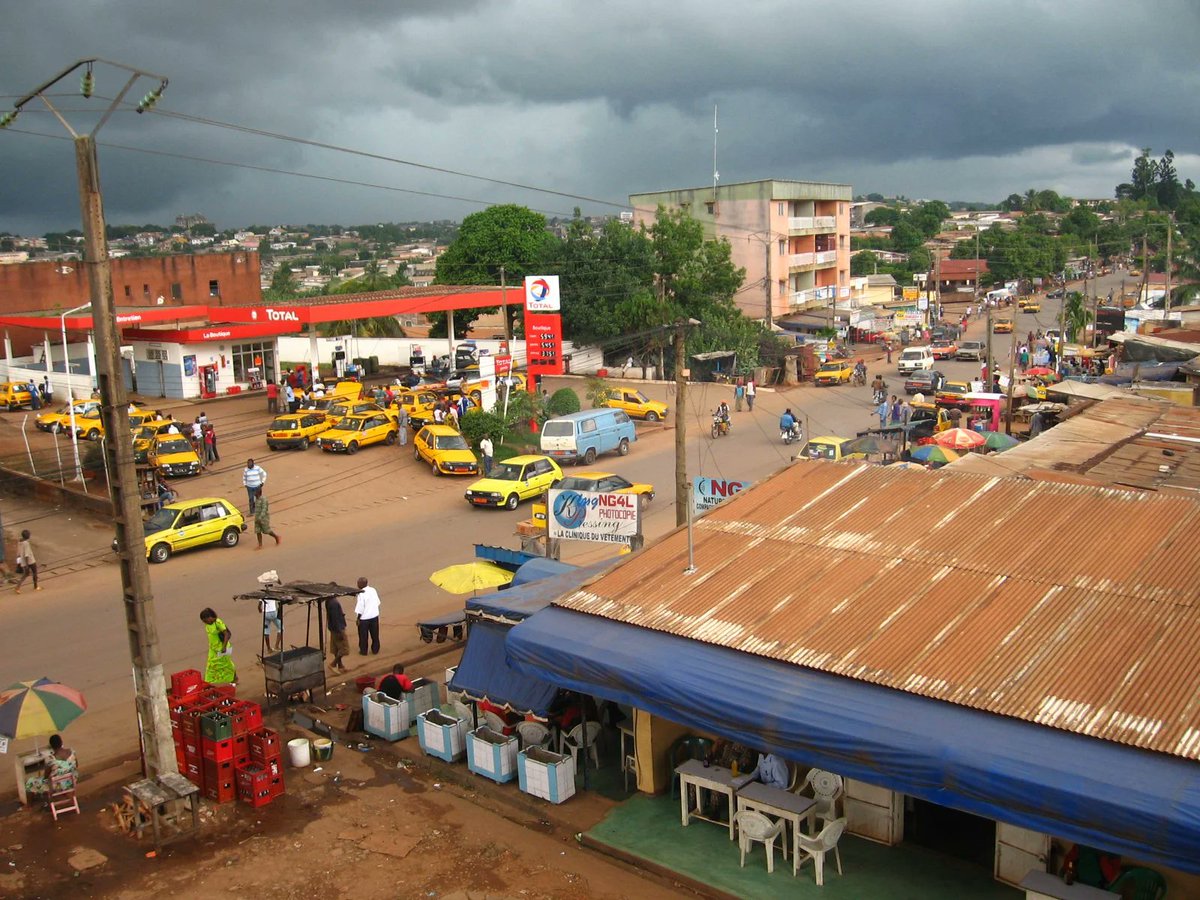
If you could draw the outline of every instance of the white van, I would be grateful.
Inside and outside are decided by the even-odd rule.
[[[614,451],[623,456],[628,454],[630,444],[637,440],[636,429],[630,417],[624,411],[608,408],[581,411],[551,419],[544,423],[541,430],[540,445],[542,452],[562,463],[571,462],[591,465],[599,454]]]
[[[932,350],[928,345],[918,347],[910,347],[903,350],[898,361],[898,370],[900,374],[908,375],[915,371],[931,371],[934,366],[934,358]]]

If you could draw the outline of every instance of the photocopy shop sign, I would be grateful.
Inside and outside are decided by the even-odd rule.
[[[548,526],[550,539],[566,539],[613,543],[625,543],[638,534],[639,497],[631,494],[603,493],[556,489],[549,492],[550,513]]]
[[[751,482],[742,480],[719,479],[702,477],[696,479],[693,483],[693,490],[694,508],[697,513],[701,513],[718,505],[725,500],[750,486]]]

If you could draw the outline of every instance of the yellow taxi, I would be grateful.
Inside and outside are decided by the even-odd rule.
[[[562,477],[562,471],[551,458],[541,455],[526,455],[513,457],[494,465],[490,476],[473,483],[465,492],[466,501],[475,506],[490,506],[516,509],[521,500],[537,497],[558,484]]]
[[[440,398],[439,394],[430,388],[416,388],[414,389],[402,389],[397,392],[393,401],[392,406],[398,411],[402,407],[411,418],[430,418],[433,408]]]
[[[69,430],[72,407],[74,407],[74,414],[76,418],[80,417],[93,410],[99,408],[99,400],[82,400],[61,407],[57,410],[43,413],[36,418],[35,427],[40,430],[56,434]]]
[[[315,441],[320,434],[331,428],[332,424],[323,412],[302,410],[295,414],[287,414],[276,417],[268,428],[266,436],[267,445],[271,451],[291,448],[305,450]]]
[[[355,414],[348,414],[318,437],[317,444],[323,451],[353,454],[363,447],[381,443],[388,445],[394,444],[397,439],[398,429],[396,422],[388,413],[375,407],[375,411]]]
[[[934,397],[936,405],[942,407],[957,407],[966,408],[968,404],[965,396],[971,392],[970,384],[966,382],[954,381],[944,381],[936,391]]]
[[[572,490],[588,492],[633,494],[639,496],[639,505],[644,509],[654,497],[654,488],[652,484],[631,482],[627,479],[614,473],[597,471],[587,471],[564,477],[557,487],[562,490]]]
[[[607,390],[604,406],[622,410],[632,417],[639,418],[652,422],[665,418],[669,409],[667,404],[648,399],[641,391],[630,387],[618,387]]]
[[[850,361],[839,360],[837,361],[827,361],[820,366],[814,376],[814,380],[817,385],[835,385],[849,382],[853,376],[854,366]]]
[[[2,382],[0,386],[0,405],[11,411],[15,411],[23,406],[32,407],[31,383],[27,382]]]
[[[99,405],[80,416],[76,415],[76,433],[77,437],[93,441],[99,440],[105,436],[105,429]],[[131,406],[128,413],[130,430],[139,427],[146,422],[153,420],[156,414],[152,411],[139,409],[135,406]]]
[[[344,417],[377,413],[386,414],[385,410],[372,400],[356,400],[350,401],[345,400],[332,403],[324,413],[331,426],[337,426]]]
[[[169,433],[172,426],[176,428],[176,433],[183,434],[184,424],[173,419],[151,419],[144,422],[133,430],[134,450],[134,458],[136,463],[147,463],[149,452],[152,447],[157,436]]]
[[[202,498],[171,503],[163,506],[144,523],[146,555],[151,563],[164,563],[174,552],[214,543],[229,547],[236,547],[246,526],[244,517],[230,501],[218,498]],[[114,552],[118,549],[114,538],[113,545]]]
[[[847,446],[853,439],[834,436],[820,436],[811,438],[801,449],[796,458],[800,459],[837,461],[845,459],[865,459],[867,454],[860,452],[849,452]]]
[[[1041,309],[1040,302],[1031,299],[1022,308],[1023,312],[1030,313],[1038,313]]]
[[[353,381],[341,381],[319,395],[311,391],[301,395],[301,407],[309,409],[326,410],[332,405],[339,402],[359,400],[363,397],[364,387],[361,383]]]
[[[1007,333],[1013,333],[1013,324],[1012,320],[1006,319],[996,319],[993,323],[992,331],[996,334]]]
[[[156,436],[147,454],[147,462],[154,467],[165,477],[180,477],[198,475],[201,470],[200,460],[188,438],[181,434],[164,433]]]
[[[430,424],[423,427],[418,431],[414,439],[414,459],[418,462],[427,462],[435,475],[449,474],[456,475],[476,475],[480,472],[478,460],[465,439],[458,431],[447,425]]]

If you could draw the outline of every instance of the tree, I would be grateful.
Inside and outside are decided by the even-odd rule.
[[[296,284],[293,271],[290,266],[285,263],[279,266],[273,274],[271,284],[268,290],[264,292],[264,300],[275,301],[294,298],[298,295],[299,291]]]
[[[922,246],[924,238],[921,232],[911,224],[905,221],[901,221],[892,228],[892,245],[897,252],[908,253]]]
[[[898,209],[891,207],[879,207],[868,212],[863,220],[865,224],[883,226],[893,226],[900,218],[901,213]]]
[[[1092,313],[1083,294],[1078,291],[1070,291],[1066,297],[1064,311],[1064,319],[1068,341],[1074,341],[1085,333],[1087,325],[1092,321]]]

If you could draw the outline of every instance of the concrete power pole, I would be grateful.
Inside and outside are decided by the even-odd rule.
[[[88,276],[96,347],[97,380],[101,399],[101,415],[108,438],[103,445],[112,501],[122,587],[122,607],[125,617],[133,668],[136,712],[146,771],[150,777],[178,771],[174,749],[145,547],[141,505],[131,442],[125,437],[129,432],[128,397],[123,380],[103,208],[94,137],[136,82],[146,76],[159,83],[137,106],[138,113],[154,107],[167,85],[167,78],[101,59],[82,59],[16,102],[14,111],[0,118],[0,127],[7,127],[29,101],[38,97],[70,132],[74,142],[83,231],[85,236],[84,263]],[[128,79],[91,133],[79,135],[52,104],[45,92],[76,70],[84,69],[80,90],[84,98],[92,97],[93,67],[98,62],[127,72]]]
[[[675,325],[675,362],[676,384],[675,425],[676,516],[677,526],[686,526],[689,516],[688,511],[692,503],[692,499],[688,481],[686,457],[686,401],[687,393],[686,336],[690,320],[682,320]]]

